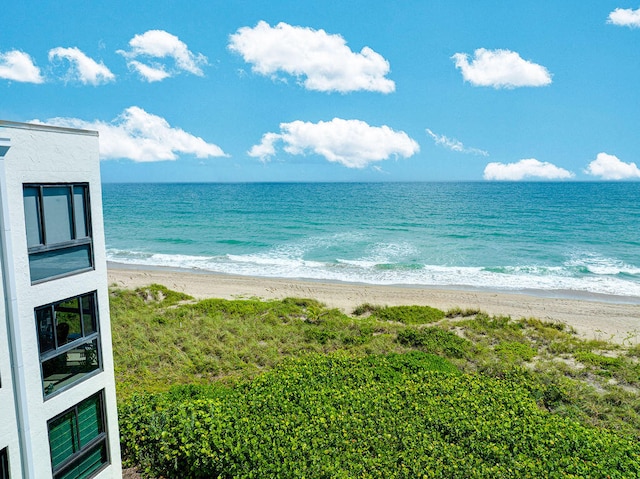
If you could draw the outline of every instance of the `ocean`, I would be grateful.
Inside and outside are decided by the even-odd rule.
[[[250,276],[288,278],[371,284],[529,292],[536,294],[571,297],[589,295],[625,302],[640,302],[640,182],[531,182],[456,182],[448,183],[255,183],[227,184],[103,184],[103,204],[108,261],[128,265],[183,269]]]

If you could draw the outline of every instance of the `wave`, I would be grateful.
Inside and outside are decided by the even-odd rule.
[[[619,275],[636,276],[640,277],[640,267],[633,266],[619,260],[598,255],[594,253],[575,254],[570,260],[565,263],[566,266],[576,268],[586,273],[590,273],[598,275]]]
[[[414,262],[392,261],[382,255],[353,260],[345,259],[322,261],[304,259],[297,248],[279,248],[267,253],[258,254],[207,256],[150,253],[112,249],[107,249],[107,259],[113,262],[143,266],[166,267],[251,276],[335,281],[381,285],[427,286],[446,287],[466,287],[508,291],[533,290],[578,292],[631,297],[640,297],[640,269],[614,260],[604,263],[599,260],[588,263],[571,260],[560,266],[541,266],[537,265],[492,267],[450,266],[422,264]],[[400,257],[405,258],[406,250]],[[391,248],[395,252],[400,250]]]

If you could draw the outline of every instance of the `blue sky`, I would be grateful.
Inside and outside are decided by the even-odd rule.
[[[616,180],[640,179],[640,4],[620,0],[554,1],[343,1],[91,1],[40,2],[24,0],[4,4],[0,32],[0,119],[39,122],[99,130],[100,134],[103,182],[185,181],[299,181]]]

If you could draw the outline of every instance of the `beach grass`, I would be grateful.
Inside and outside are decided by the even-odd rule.
[[[298,368],[314,368],[322,358],[340,357],[346,368],[357,368],[365,358],[409,357],[413,354],[435,355],[471,381],[480,381],[474,401],[487,401],[481,395],[512,388],[519,404],[530,403],[538,411],[562,421],[577,425],[587,431],[605,431],[608,436],[640,441],[640,339],[632,334],[621,344],[602,339],[584,340],[565,324],[530,318],[515,318],[488,315],[480,311],[455,309],[444,311],[422,306],[390,307],[363,305],[350,314],[327,308],[315,300],[296,298],[268,301],[253,299],[230,300],[212,299],[198,301],[158,285],[133,290],[111,289],[111,302],[115,371],[124,432],[131,424],[146,424],[142,414],[156,414],[145,405],[158,403],[178,414],[203,414],[196,403],[211,411],[221,395],[242,402],[236,395],[268,377],[274,383],[284,380]],[[123,437],[123,446],[129,461],[145,462],[144,456],[133,450],[132,437]],[[276,393],[270,386],[255,396],[255,401],[265,401]],[[235,420],[240,420],[246,406],[237,404]],[[631,448],[631,458],[640,469],[638,451]],[[573,440],[581,440],[593,433],[576,432]],[[411,361],[404,359],[405,375],[411,372]],[[422,374],[432,366],[413,368]],[[546,419],[535,427],[551,427]],[[158,473],[147,459],[145,468]],[[377,388],[375,381],[366,383],[367,388]],[[198,439],[190,434],[189,445]],[[290,361],[301,361],[289,369]],[[534,414],[528,405],[525,415]],[[332,367],[333,374],[344,374]]]

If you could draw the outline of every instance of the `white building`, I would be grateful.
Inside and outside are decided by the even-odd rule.
[[[0,121],[0,279],[0,363],[0,479],[93,478],[122,478],[113,369],[97,132]]]

